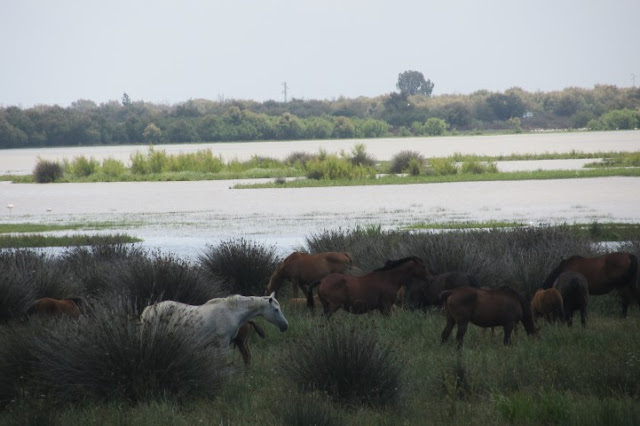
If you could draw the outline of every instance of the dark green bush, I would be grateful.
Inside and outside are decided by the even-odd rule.
[[[406,150],[398,153],[394,155],[391,159],[389,166],[389,172],[397,174],[406,172],[410,170],[410,164],[412,161],[417,162],[422,169],[425,159],[423,155],[416,151],[410,151]]]
[[[297,348],[293,346],[282,364],[285,373],[301,390],[315,390],[326,393],[335,402],[351,406],[363,404],[381,407],[398,404],[402,390],[401,379],[402,365],[395,357],[390,346],[383,344],[373,330],[365,328],[327,327]]]
[[[253,295],[263,295],[270,277],[278,263],[274,247],[268,248],[243,238],[224,241],[216,246],[208,246],[207,251],[199,256],[199,263],[209,281],[220,283],[230,294]]]
[[[55,401],[66,402],[116,401],[134,403],[162,398],[212,397],[220,392],[227,371],[224,353],[186,327],[178,331],[169,330],[166,321],[140,328],[133,303],[126,298],[117,297],[93,306],[92,314],[79,321],[58,321],[49,331],[33,341],[34,375],[46,394]]]
[[[182,260],[174,258],[170,255],[155,254],[150,257],[134,257],[118,264],[118,269],[114,274],[112,291],[116,294],[125,295],[134,303],[137,312],[141,312],[144,307],[162,300],[173,300],[188,304],[199,305],[212,298],[219,297],[225,294],[218,282],[211,283],[207,282],[202,270]]]
[[[63,168],[58,162],[40,159],[39,159],[35,167],[33,172],[34,180],[38,183],[50,183],[55,182],[60,179],[63,175]]]

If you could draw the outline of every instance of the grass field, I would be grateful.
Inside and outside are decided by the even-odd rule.
[[[269,250],[245,241],[214,246],[193,265],[170,256],[117,245],[73,248],[56,257],[23,250],[0,250],[0,265],[5,272],[0,278],[0,424],[66,424],[185,425],[196,424],[291,425],[295,424],[360,425],[525,424],[623,425],[640,423],[640,309],[634,303],[627,318],[621,318],[617,295],[590,296],[587,328],[539,322],[539,337],[529,337],[520,326],[511,346],[502,345],[502,330],[489,331],[470,325],[462,350],[458,351],[453,337],[442,346],[439,338],[446,322],[439,307],[425,311],[396,308],[388,318],[376,312],[357,316],[339,310],[329,321],[290,301],[290,287],[282,287],[279,297],[291,328],[283,333],[258,318],[267,335],[264,340],[252,337],[253,364],[246,368],[235,348],[225,355],[194,339],[190,332],[142,332],[137,319],[142,308],[155,301],[169,299],[195,304],[230,293],[262,294],[277,260]],[[374,229],[327,232],[307,237],[308,251],[348,250],[364,271],[378,267],[387,260],[416,254],[435,271],[462,270],[473,273],[484,286],[507,282],[528,298],[559,259],[575,252],[590,256],[603,249],[590,238],[567,227],[525,227],[512,229],[464,230],[433,234],[386,232]],[[86,315],[79,320],[22,319],[27,307],[38,297],[64,297],[81,296],[87,300]],[[621,247],[638,255],[640,242],[633,238]]]

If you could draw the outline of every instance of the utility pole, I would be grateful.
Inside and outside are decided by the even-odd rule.
[[[284,101],[286,104],[287,100],[287,89],[288,91],[287,83],[285,82],[282,83],[283,87]]]
[[[636,75],[635,73],[631,73],[632,85],[633,88],[637,87],[635,85],[635,81]]]

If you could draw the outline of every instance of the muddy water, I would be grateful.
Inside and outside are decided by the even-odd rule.
[[[222,181],[20,185],[0,181],[0,223],[15,222],[67,223],[72,222],[115,222],[119,227],[104,232],[124,232],[144,239],[143,247],[172,253],[185,258],[194,259],[211,244],[242,237],[271,246],[282,254],[304,245],[306,237],[327,229],[348,228],[373,224],[388,229],[397,229],[418,222],[480,221],[499,220],[538,224],[546,223],[606,221],[640,221],[640,178],[614,177],[549,181],[490,182],[321,188],[238,190],[229,188],[234,182]],[[590,134],[533,135],[487,139],[474,152],[488,154],[519,152],[554,151],[545,144],[561,140],[559,151],[577,149],[572,145],[581,138],[591,145],[584,152],[625,150],[632,151],[640,150],[640,131]],[[565,163],[549,162],[499,163],[499,169],[574,168],[582,165],[571,161]],[[430,139],[411,143],[431,144],[430,152],[450,150],[464,152],[463,148],[439,147],[438,144],[477,143],[457,138],[444,138],[440,142]],[[395,143],[408,140],[386,141],[394,147],[382,147],[379,141],[367,141],[381,151],[368,148],[381,158],[388,153],[414,148],[408,146],[396,147]],[[6,152],[0,150],[0,165],[6,166]],[[236,155],[247,149],[246,144],[236,144]],[[84,153],[84,149],[77,148],[76,154]],[[289,148],[300,149],[289,142]]]

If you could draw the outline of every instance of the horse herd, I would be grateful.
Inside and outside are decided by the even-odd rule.
[[[602,295],[615,290],[620,295],[623,315],[627,314],[628,306],[635,300],[640,304],[640,278],[637,255],[625,252],[615,252],[596,257],[573,256],[560,262],[547,277],[530,301],[518,291],[508,286],[491,287],[481,286],[473,275],[463,272],[450,272],[434,275],[420,258],[413,256],[388,261],[381,267],[369,273],[358,275],[351,256],[344,252],[328,252],[313,254],[294,252],[278,264],[267,285],[265,296],[246,296],[234,295],[210,300],[202,305],[194,306],[172,301],[163,301],[146,307],[141,314],[141,326],[146,327],[164,323],[174,328],[190,327],[209,341],[218,342],[224,349],[234,344],[239,350],[246,365],[252,360],[247,341],[254,329],[263,338],[265,332],[251,319],[261,316],[284,332],[289,326],[275,295],[285,281],[290,281],[293,287],[293,300],[306,300],[306,305],[312,312],[318,300],[322,305],[327,320],[339,309],[356,314],[377,310],[383,315],[390,315],[396,304],[412,309],[422,309],[441,305],[447,321],[441,336],[442,345],[447,341],[453,329],[457,324],[457,345],[460,349],[469,323],[485,328],[504,327],[504,344],[509,344],[512,332],[518,322],[522,323],[528,335],[537,335],[535,320],[540,317],[553,321],[566,322],[570,327],[574,312],[580,312],[582,326],[586,326],[587,307],[589,295]],[[27,314],[80,316],[80,299],[60,299],[38,299]],[[305,299],[297,298],[298,288],[304,292]]]

